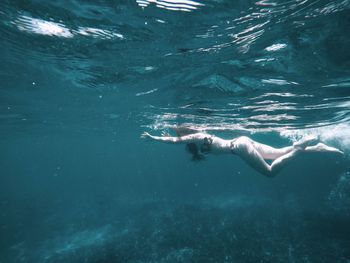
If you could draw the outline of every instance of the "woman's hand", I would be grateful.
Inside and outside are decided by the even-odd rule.
[[[140,137],[141,138],[145,139],[150,138],[152,138],[152,134],[151,136],[148,132],[143,132]]]
[[[140,137],[140,138],[145,139],[155,139],[156,137],[152,135],[147,132],[143,132]]]

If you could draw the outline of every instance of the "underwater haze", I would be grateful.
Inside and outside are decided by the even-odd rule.
[[[70,263],[125,262],[243,262],[350,262],[350,0],[119,0],[84,0],[41,1],[1,0],[0,9],[0,262]],[[344,151],[344,156],[324,153],[299,156],[275,178],[267,178],[256,172],[236,156],[206,156],[205,160],[194,162],[182,145],[170,145],[145,140],[139,137],[145,131],[158,136],[180,126],[194,128],[228,139],[243,135],[276,147],[287,146],[309,134],[318,136],[320,141]]]

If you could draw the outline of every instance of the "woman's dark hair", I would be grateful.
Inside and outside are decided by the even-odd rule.
[[[186,143],[186,147],[187,153],[188,151],[191,155],[192,153],[192,159],[193,161],[197,161],[204,160],[205,158],[203,154],[201,154],[199,150],[197,145],[194,143],[188,143],[187,145]]]

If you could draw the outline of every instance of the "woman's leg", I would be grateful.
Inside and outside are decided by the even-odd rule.
[[[292,151],[274,160],[270,166],[270,174],[267,176],[272,177],[273,177],[277,175],[288,163],[298,155],[298,153],[302,152],[303,150],[299,148],[294,148]]]
[[[246,137],[238,137],[235,142],[234,153],[236,154],[242,159],[249,165],[260,173],[265,175],[268,176],[270,172],[270,166],[264,159],[260,153],[255,147],[252,140],[250,138]]]
[[[279,157],[270,165],[264,160],[264,158],[256,148],[256,143],[247,137],[239,137],[235,143],[235,153],[240,156],[243,160],[253,168],[262,174],[268,177],[272,177],[276,176],[281,169],[302,150],[301,148],[292,146],[287,149],[284,149],[287,153]]]
[[[318,143],[317,145],[311,146],[307,146],[303,149],[304,148],[297,147],[289,153],[282,156],[278,158],[274,161],[273,162],[270,167],[270,176],[274,176],[277,175],[280,170],[292,159],[300,152],[329,152],[343,154],[343,152],[336,148],[329,146],[326,145],[322,143]]]
[[[289,146],[281,148],[275,148],[268,145],[257,142],[247,137],[244,138],[246,138],[252,142],[255,148],[265,160],[274,160],[288,153],[293,151],[296,147],[303,149],[316,139],[316,138],[312,136],[308,136],[303,139],[298,141],[293,144],[293,146]]]
[[[328,146],[322,143],[318,143],[317,145],[313,146],[307,146],[310,142],[315,140],[310,138],[296,143],[292,146],[283,148],[287,153],[282,155],[273,161],[270,166],[264,159],[263,155],[260,153],[261,149],[266,150],[271,150],[268,145],[261,145],[261,144],[257,147],[257,143],[247,137],[239,137],[235,142],[235,147],[234,152],[239,156],[248,164],[256,170],[262,174],[268,177],[273,177],[277,175],[285,166],[301,152],[333,152],[343,154],[343,152],[336,148]],[[275,149],[271,147],[272,151],[277,150],[284,151],[280,149]],[[260,147],[260,152],[257,148]]]
[[[289,146],[281,148],[275,148],[268,145],[263,144],[252,140],[252,142],[255,148],[261,155],[265,160],[274,160],[292,151],[294,148],[293,146]]]

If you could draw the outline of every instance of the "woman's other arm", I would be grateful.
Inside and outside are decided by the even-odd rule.
[[[200,142],[207,137],[210,135],[202,133],[197,133],[183,136],[179,137],[165,136],[154,136],[148,133],[149,132],[145,132],[141,134],[141,138],[149,138],[158,141],[162,142],[175,144],[176,143],[193,143]]]

